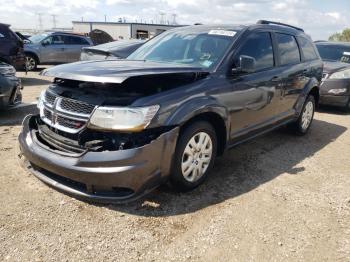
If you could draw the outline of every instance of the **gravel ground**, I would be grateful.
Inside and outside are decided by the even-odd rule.
[[[235,148],[216,161],[215,167],[206,183],[194,191],[184,194],[176,193],[164,186],[137,202],[126,205],[94,205],[79,201],[53,190],[19,167],[16,157],[16,142],[23,116],[36,110],[34,105],[29,105],[0,113],[0,261],[48,261],[52,260],[75,261],[95,261],[99,260],[114,261],[140,260],[145,261],[280,261],[350,261],[350,116],[330,108],[318,113],[309,134],[303,137],[295,137],[284,129],[278,130]],[[31,103],[48,84],[48,80],[41,78],[35,72],[27,75],[21,74],[25,86],[24,93],[24,103]]]

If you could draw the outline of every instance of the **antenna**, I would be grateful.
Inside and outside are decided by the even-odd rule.
[[[42,31],[43,27],[42,19],[43,13],[36,13],[36,14],[38,17],[38,22],[39,30]]]
[[[53,28],[57,28],[56,25],[56,19],[57,15],[53,14],[51,15],[52,17]]]
[[[172,15],[172,19],[173,17],[172,21],[172,25],[176,25],[177,24],[176,20],[177,14],[175,13],[173,14]]]

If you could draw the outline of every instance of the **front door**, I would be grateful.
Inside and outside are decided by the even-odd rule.
[[[256,64],[255,72],[241,75],[231,78],[232,93],[226,98],[230,108],[231,124],[231,137],[233,138],[247,134],[257,129],[262,128],[271,123],[276,115],[276,106],[278,106],[278,97],[276,97],[276,89],[281,84],[281,80],[278,75],[275,63],[271,34],[268,32],[253,32],[246,40],[239,49],[234,59],[234,67],[239,65],[239,56],[244,55],[255,58]]]
[[[61,35],[54,35],[48,37],[41,42],[40,51],[40,62],[43,63],[64,63],[66,60],[66,55],[64,42]]]

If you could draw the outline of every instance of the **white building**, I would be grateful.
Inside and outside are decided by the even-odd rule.
[[[151,38],[156,35],[162,32],[175,27],[179,27],[179,25],[154,24],[137,23],[117,22],[93,22],[77,21],[73,21],[73,33],[82,33],[86,34],[91,32],[92,30],[97,29],[104,31],[113,37],[115,40],[120,39],[146,39]]]

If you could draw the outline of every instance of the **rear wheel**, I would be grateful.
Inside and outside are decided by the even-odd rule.
[[[32,71],[37,69],[37,67],[38,63],[36,58],[32,55],[30,54],[26,54],[26,64],[25,62],[26,70],[28,71]]]
[[[200,185],[206,178],[210,169],[212,168],[216,156],[217,146],[217,137],[214,128],[207,122],[201,120],[190,125],[184,130],[180,136],[175,152],[171,175],[170,176],[170,184],[176,189],[180,191],[188,191]]]
[[[315,101],[314,96],[310,95],[309,95],[304,103],[302,111],[297,121],[293,123],[292,122],[291,128],[299,135],[305,135],[308,131],[312,123],[314,115],[315,109]]]

